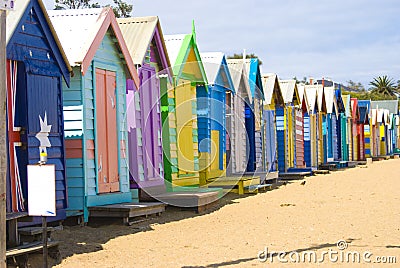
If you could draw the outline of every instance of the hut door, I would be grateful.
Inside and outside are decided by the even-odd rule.
[[[176,88],[176,112],[178,143],[178,161],[179,173],[180,175],[193,174],[194,172],[194,156],[193,127],[193,112],[192,102],[194,97],[192,91],[190,82],[180,85]]]
[[[141,98],[143,130],[144,131],[143,136],[144,161],[147,177],[150,180],[154,179],[160,176],[159,173],[159,166],[161,155],[159,155],[159,146],[158,134],[160,119],[160,115],[158,111],[158,88],[157,80],[154,69],[145,69],[144,66],[141,70],[142,78],[142,82],[140,94]]]
[[[115,192],[119,191],[118,157],[117,119],[116,112],[117,107],[116,98],[116,76],[115,72],[105,71],[107,70],[96,69],[96,115],[97,123],[96,127],[97,149],[98,191],[100,193]]]

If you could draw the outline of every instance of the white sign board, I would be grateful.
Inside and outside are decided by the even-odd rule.
[[[55,176],[55,165],[28,165],[28,207],[28,214],[31,216],[56,216],[56,209]]]
[[[0,9],[5,10],[14,10],[15,0],[0,0]]]

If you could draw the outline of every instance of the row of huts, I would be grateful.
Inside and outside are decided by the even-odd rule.
[[[56,201],[57,215],[53,220],[63,219],[68,216],[83,215],[86,222],[89,215],[88,208],[94,206],[132,202],[132,193],[162,189],[169,191],[181,186],[205,186],[208,182],[220,177],[260,172],[267,177],[304,168],[317,169],[320,164],[337,161],[359,161],[367,157],[391,154],[399,147],[399,119],[397,101],[361,101],[341,93],[341,85],[328,81],[314,81],[309,85],[299,85],[293,80],[280,80],[276,74],[261,74],[259,59],[229,59],[221,52],[204,53],[199,51],[194,28],[191,33],[180,35],[164,35],[158,17],[139,17],[116,19],[111,8],[46,11],[41,0],[21,0],[15,2],[15,10],[7,15],[7,115],[8,137],[7,212],[23,211],[27,209],[27,166],[38,162],[40,152],[47,151],[48,163],[56,166]]]

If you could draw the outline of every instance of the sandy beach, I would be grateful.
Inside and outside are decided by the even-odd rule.
[[[400,260],[400,159],[375,162],[367,168],[358,167],[307,178],[305,185],[301,185],[301,181],[294,181],[268,192],[242,196],[230,193],[222,199],[218,208],[208,213],[200,215],[175,208],[169,208],[159,217],[153,217],[146,221],[130,226],[123,226],[120,221],[99,222],[95,221],[84,227],[74,226],[65,228],[54,235],[57,240],[63,241],[60,247],[62,261],[55,267],[234,267],[312,267],[317,265],[325,267],[399,267]],[[377,261],[394,262],[394,256],[398,264],[376,264]],[[356,252],[360,254],[360,263],[350,255]],[[287,252],[286,256],[274,254],[273,251],[278,252],[283,251]],[[316,254],[316,261],[312,257],[309,263],[308,255]],[[266,249],[270,254],[265,256]]]

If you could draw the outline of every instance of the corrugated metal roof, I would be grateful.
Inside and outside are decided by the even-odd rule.
[[[235,89],[236,93],[242,90],[248,97],[250,101],[251,103],[252,101],[252,95],[250,91],[250,89],[248,77],[244,62],[242,61],[238,61],[235,59],[227,59],[227,62],[229,70]],[[245,88],[241,90],[241,80]]]
[[[31,0],[18,0],[14,2],[14,11],[7,11],[6,22],[6,43],[7,45],[20,21],[22,16],[25,12],[27,7]],[[42,0],[37,0],[40,7],[43,12],[50,29],[58,46],[66,64],[69,72],[72,73],[72,68],[68,59],[65,51],[53,26],[49,17],[48,13]]]
[[[93,8],[91,9],[80,9],[58,10],[49,10],[48,12],[51,20],[55,28],[69,60],[72,66],[80,65],[88,52],[91,45],[104,21],[107,14],[107,8]]]
[[[264,96],[265,100],[264,99],[264,104],[269,105],[272,103],[272,99],[275,87],[275,84],[278,80],[277,74],[272,73],[262,74],[262,80],[264,92]],[[283,94],[281,89],[281,85],[278,83],[280,89],[281,94]],[[283,97],[283,98],[286,103],[284,96]]]
[[[209,83],[213,83],[215,82],[222,63],[224,57],[224,53],[220,52],[208,52],[206,53],[201,53],[201,57],[203,64]]]
[[[373,109],[380,108],[387,109],[391,112],[389,113],[397,114],[399,113],[398,106],[398,101],[396,100],[385,100],[381,101],[371,101],[371,108],[375,108]]]
[[[293,97],[295,92],[296,82],[295,80],[279,80],[280,87],[284,100],[285,103],[289,103],[293,102]]]
[[[119,18],[118,17],[117,21],[122,32],[129,51],[135,64],[142,64],[153,36],[159,20],[157,16],[150,16],[146,17]]]
[[[190,35],[188,34],[180,34],[178,35],[164,35],[164,39],[167,49],[170,60],[172,66],[175,66],[180,50],[184,41],[186,37],[190,37]]]

